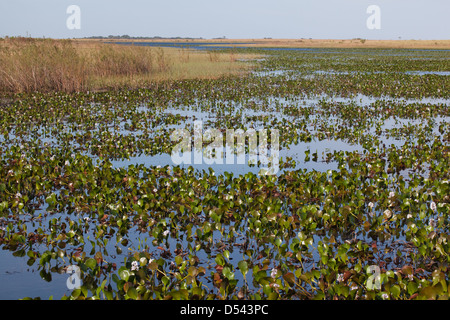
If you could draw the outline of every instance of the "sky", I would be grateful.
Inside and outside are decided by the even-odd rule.
[[[142,0],[0,0],[0,37],[11,36],[24,36],[54,38],[74,38],[95,36],[126,35],[141,37],[184,37],[209,39],[223,37],[230,39],[248,39],[271,38],[296,39],[304,38],[325,39],[351,39],[355,38],[374,39],[450,39],[450,0],[264,0]],[[366,11],[373,5],[377,7],[377,11]],[[78,7],[77,11],[67,10],[72,5]]]

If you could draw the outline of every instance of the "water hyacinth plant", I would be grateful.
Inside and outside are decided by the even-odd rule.
[[[449,299],[450,136],[449,81],[448,51],[361,49],[273,50],[241,48],[241,53],[264,56],[264,60],[250,61],[255,70],[248,74],[230,75],[214,79],[189,79],[152,82],[146,89],[66,92],[58,91],[11,94],[0,103],[0,246],[8,259],[19,259],[35,272],[37,284],[44,282],[53,283],[73,265],[80,269],[80,286],[69,290],[63,282],[36,296],[18,291],[19,298],[48,298],[63,287],[61,299]],[[274,175],[258,175],[263,164],[174,164],[169,156],[177,142],[170,138],[175,129],[181,129],[194,135],[194,122],[200,119],[204,130],[255,129],[277,130],[279,137],[280,170]],[[210,142],[205,140],[199,147],[206,149]]]

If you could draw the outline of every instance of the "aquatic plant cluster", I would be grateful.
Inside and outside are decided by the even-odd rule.
[[[100,92],[20,94],[0,105],[0,247],[18,259],[26,259],[31,270],[48,282],[72,266],[79,267],[81,286],[70,290],[63,299],[448,299],[450,289],[449,268],[450,160],[449,51],[358,49],[282,50],[240,49],[263,56],[252,74],[211,79],[158,82],[146,89]],[[280,171],[275,175],[258,175],[258,164],[225,171],[219,167],[173,166],[169,156],[176,142],[169,138],[176,127],[193,131],[193,122],[202,118],[204,128],[235,129],[262,128],[279,131]],[[329,146],[321,152],[315,146],[324,142]]]

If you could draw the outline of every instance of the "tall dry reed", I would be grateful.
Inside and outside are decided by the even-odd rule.
[[[57,41],[51,40],[40,40],[24,38],[3,40],[0,46],[0,91],[17,92],[48,91],[54,90],[71,92],[81,90],[86,86],[87,74],[82,58],[69,40],[64,40]]]
[[[62,40],[26,38],[0,38],[0,93],[7,93],[63,91],[68,92],[109,88],[138,87],[144,86],[150,82],[171,79],[200,78],[210,78],[237,72],[244,68],[237,62],[234,54],[230,55],[213,52],[198,52],[187,49],[163,48],[154,48],[142,46],[128,46],[116,44],[107,44],[97,41]]]

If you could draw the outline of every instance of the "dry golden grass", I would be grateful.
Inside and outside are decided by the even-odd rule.
[[[377,40],[355,39],[341,39],[343,40],[335,39],[265,39],[250,41],[256,47],[268,46],[273,47],[294,47],[305,48],[309,47],[318,48],[378,48],[401,49],[450,49],[450,40]]]
[[[2,91],[13,92],[47,91],[51,90],[66,91],[75,91],[80,90],[86,86],[86,74],[85,67],[76,50],[69,41],[63,41],[55,42],[47,40],[43,40],[37,41],[33,39],[23,38],[3,40],[0,43],[0,87]]]
[[[99,41],[64,40],[21,38],[0,39],[0,91],[12,93],[42,91],[65,91],[70,92],[86,90],[94,90],[144,87],[155,81],[197,78],[215,78],[225,75],[244,72],[250,65],[239,62],[241,58],[257,58],[251,55],[237,55],[230,53],[219,53],[172,48],[160,48],[137,46],[127,46],[115,44],[106,44]]]
[[[274,47],[323,48],[378,48],[419,49],[450,49],[450,40],[377,40],[355,39],[192,39],[188,40],[180,39],[175,40],[171,39],[147,39],[149,40],[141,39],[137,40],[130,40],[137,42],[199,42],[215,43],[218,45],[224,45],[224,43],[234,43],[230,46]]]
[[[138,47],[127,47],[130,48],[139,48],[152,53],[152,59],[156,62],[155,69],[151,72],[134,73],[127,76],[92,76],[92,83],[94,87],[106,87],[110,88],[133,87],[142,87],[151,82],[157,81],[190,79],[194,78],[207,79],[217,78],[226,75],[235,74],[239,74],[248,70],[251,65],[238,62],[241,59],[256,59],[257,55],[229,54],[174,48],[158,48]]]

